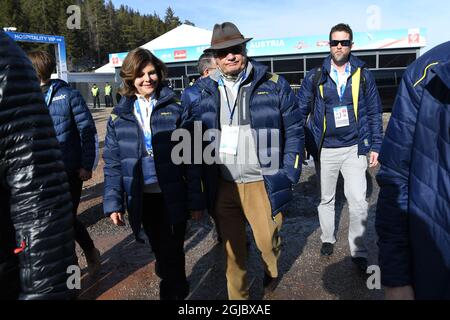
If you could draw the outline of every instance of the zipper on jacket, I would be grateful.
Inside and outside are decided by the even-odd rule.
[[[14,250],[14,254],[18,255],[18,254],[22,253],[25,249],[27,244],[26,239],[25,237],[24,237],[21,242],[21,246],[15,249]]]
[[[20,254],[22,269],[21,273],[22,275],[22,280],[25,285],[27,289],[31,289],[32,285],[31,274],[31,267],[32,269],[30,258],[30,243],[29,238],[30,238],[28,234],[21,233],[19,237],[20,241],[20,246],[14,250],[14,254],[18,255]]]
[[[246,92],[244,88],[245,87],[240,87],[243,89],[242,96],[242,108],[243,112],[242,117],[245,122],[246,118]]]
[[[237,104],[240,100],[241,101],[240,106],[238,103],[237,107],[242,107],[242,118],[244,121],[246,116],[245,111],[245,88],[241,85],[239,89],[239,93],[236,102]],[[244,182],[243,177],[243,166],[241,163],[237,163],[238,174],[239,178],[239,182],[242,183]],[[238,116],[238,127],[240,127],[240,116]],[[238,142],[238,148],[239,146],[239,140]],[[235,156],[239,158],[239,155]],[[239,153],[239,148],[238,151]]]

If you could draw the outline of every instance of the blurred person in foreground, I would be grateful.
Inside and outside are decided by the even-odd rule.
[[[376,214],[376,230],[378,235],[379,257],[382,283],[385,287],[385,299],[450,299],[450,42],[446,42],[430,50],[409,66],[404,75],[399,88],[380,154],[381,168],[377,176],[380,190]]]
[[[0,30],[0,300],[25,299],[71,299],[77,296],[78,291],[69,289],[67,284],[70,274],[66,272],[70,266],[76,265],[75,247],[69,188],[58,142],[55,137],[55,132],[39,86],[39,82],[31,63],[17,44]]]

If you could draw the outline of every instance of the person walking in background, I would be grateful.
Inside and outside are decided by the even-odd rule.
[[[55,132],[43,98],[35,72],[25,54],[13,40],[0,29],[0,300],[75,299],[79,290],[70,290],[67,285],[69,275],[68,268],[76,263],[75,244],[73,234],[73,222],[69,189],[59,146],[55,136]]]
[[[93,84],[91,91],[93,99],[93,106],[94,110],[98,106],[99,109],[100,107],[99,89],[96,84]]]
[[[381,272],[381,281],[384,286],[386,299],[450,299],[450,134],[450,42],[446,42],[427,52],[407,68],[400,85],[379,157],[381,165],[377,178],[380,189],[376,213],[376,230],[378,235],[379,261]]]
[[[364,62],[351,54],[353,42],[353,32],[347,24],[339,24],[331,28],[329,37],[330,41],[330,54],[324,61],[322,66],[312,70],[306,75],[298,94],[300,108],[307,122],[305,128],[306,144],[308,151],[315,159],[320,161],[320,166],[316,170],[320,177],[321,200],[318,209],[320,224],[322,232],[321,238],[322,242],[320,253],[324,256],[332,255],[335,241],[335,203],[336,185],[340,172],[344,179],[344,192],[349,205],[350,224],[348,238],[352,260],[362,273],[366,273],[368,252],[365,242],[365,236],[368,211],[368,204],[366,198],[367,183],[366,179],[367,159],[368,153],[370,167],[375,167],[378,163],[378,154],[382,140],[382,109],[380,97],[373,77]]]
[[[105,162],[104,175],[105,182],[103,203],[105,215],[111,218],[115,225],[123,226],[125,209],[124,204],[126,200],[130,224],[136,239],[142,241],[139,236],[142,224],[156,258],[156,274],[162,279],[160,283],[160,300],[180,300],[186,298],[189,292],[189,284],[186,277],[185,266],[184,241],[186,226],[190,210],[194,218],[199,217],[204,207],[201,178],[201,172],[191,171],[182,165],[175,165],[170,156],[176,142],[171,140],[172,132],[180,126],[182,110],[180,105],[176,103],[174,92],[163,84],[167,73],[166,66],[148,50],[138,48],[129,53],[123,63],[120,75],[123,81],[122,98],[119,105],[115,107],[108,122],[103,158]]]
[[[250,39],[244,37],[233,23],[227,22],[214,26],[211,44],[207,51],[213,53],[217,66],[216,71],[197,81],[195,90],[186,90],[182,98],[185,122],[190,123],[201,122],[204,130],[220,132],[220,144],[218,152],[220,158],[213,163],[204,163],[202,168],[206,191],[208,195],[208,210],[218,221],[219,227],[227,258],[226,274],[229,299],[249,299],[249,291],[247,279],[247,246],[246,221],[250,224],[257,246],[260,251],[264,265],[264,285],[266,293],[273,291],[279,280],[278,259],[281,248],[279,233],[282,221],[282,212],[292,198],[292,186],[298,182],[301,171],[301,152],[303,148],[303,121],[295,96],[286,80],[282,77],[268,72],[267,67],[247,57],[246,44]],[[271,161],[262,163],[262,157],[267,157],[267,141],[263,141],[271,135],[274,139],[271,143]]]
[[[72,198],[72,208],[76,242],[80,245],[85,255],[89,272],[92,276],[100,269],[100,252],[95,246],[86,228],[77,217],[83,182],[90,180],[98,162],[98,143],[96,127],[91,114],[81,94],[76,90],[71,88],[68,83],[58,79],[50,80],[50,76],[55,68],[55,59],[45,51],[31,51],[28,55],[38,76],[47,107],[52,118],[57,137],[62,153]]]
[[[217,67],[214,56],[211,52],[204,52],[199,58],[197,65],[197,70],[201,76],[199,79],[207,77],[214,71],[215,71]],[[195,96],[201,94],[201,88],[197,84],[197,80],[193,85],[185,89],[182,97]],[[216,239],[218,243],[223,243],[220,235],[219,224],[216,216],[213,211],[209,213],[213,220],[215,225],[216,235]],[[184,111],[189,112],[189,109]],[[190,132],[193,133],[193,131]]]
[[[214,56],[212,52],[204,52],[199,58],[197,67],[198,71],[198,72],[201,76],[201,78],[207,77],[213,72],[217,69],[217,67]]]
[[[105,104],[106,108],[113,107],[112,89],[112,86],[107,82],[105,85],[104,91],[105,93]]]

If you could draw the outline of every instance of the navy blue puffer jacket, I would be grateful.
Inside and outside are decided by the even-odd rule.
[[[376,220],[376,228],[379,238],[379,259],[382,275],[382,284],[393,287],[412,285],[417,299],[450,299],[450,41],[429,51],[409,67],[403,76],[380,153],[381,168],[376,178],[380,186]]]
[[[272,146],[256,141],[259,147],[258,154],[270,155],[271,153],[278,154],[280,167],[275,174],[263,176],[272,209],[272,214],[275,215],[283,210],[292,198],[292,186],[298,182],[300,177],[302,160],[301,153],[304,144],[303,119],[298,106],[296,98],[287,81],[282,77],[267,72],[267,67],[254,61],[250,60],[253,66],[253,70],[249,77],[251,81],[249,102],[250,108],[250,124],[252,129],[256,130],[259,139],[258,130],[270,130],[277,131],[279,139],[277,146]],[[182,99],[182,103],[184,111],[184,123],[188,123],[201,120],[204,131],[211,129],[219,129],[220,105],[220,95],[217,82],[208,77],[197,81],[194,86],[184,92]],[[204,164],[202,168],[208,202],[208,210],[213,213],[219,176],[219,168],[217,164]]]
[[[369,71],[365,67],[365,63],[356,57],[350,54],[349,61],[351,65],[351,77],[348,81],[343,96],[343,105],[353,106],[352,89],[354,75],[357,69],[361,67],[361,79],[359,93],[357,116],[358,140],[358,155],[365,155],[370,151],[379,152],[383,138],[382,127],[382,108],[381,101],[374,78]],[[314,69],[307,74],[298,93],[299,105],[304,118],[307,119],[311,111],[311,100],[314,104],[314,112],[306,124],[308,132],[312,134],[312,141],[307,140],[308,150],[313,154],[314,158],[318,158],[322,144],[324,135],[324,122],[326,105],[337,106],[341,104],[335,83],[330,76],[331,60],[331,55],[324,60],[322,68],[322,76],[319,80],[318,84],[323,86],[324,94],[324,98],[321,97],[319,88],[317,88],[317,84],[313,83],[316,70]]]
[[[139,236],[139,232],[141,228],[143,181],[141,162],[143,153],[142,132],[138,122],[133,113],[135,97],[123,97],[118,105],[114,109],[108,122],[103,156],[105,164],[104,171],[104,178],[105,182],[103,203],[105,216],[109,216],[113,212],[125,212],[125,203],[129,216],[130,224],[135,236]],[[188,210],[204,210],[201,177],[201,172],[196,172],[194,168],[173,164],[171,157],[172,150],[177,143],[176,141],[171,141],[172,132],[180,126],[182,110],[180,105],[175,100],[175,93],[167,87],[163,87],[156,95],[157,103],[151,115],[152,144],[157,178],[164,197],[168,212],[167,223],[174,224],[188,220]]]
[[[79,92],[71,87],[65,82],[61,80],[51,80],[49,112],[52,118],[58,141],[60,145],[66,170],[69,174],[81,168],[91,171],[95,170],[98,160],[98,144],[96,127],[91,114],[83,98]]]

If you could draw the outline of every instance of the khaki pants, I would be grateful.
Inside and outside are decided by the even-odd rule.
[[[221,180],[219,184],[216,206],[216,213],[227,257],[226,276],[227,280],[228,296],[230,300],[249,299],[246,264],[247,254],[246,221],[248,221],[253,233],[256,244],[261,253],[265,271],[270,277],[278,277],[277,260],[279,256],[281,247],[280,243],[280,239],[278,234],[282,223],[282,213],[278,214],[274,219],[272,215],[271,207],[263,181],[238,184]]]
[[[341,172],[344,179],[344,193],[349,205],[349,225],[348,238],[350,249],[351,257],[363,257],[367,258],[368,254],[365,239],[368,211],[368,203],[366,199],[367,182],[366,178],[367,160],[366,156],[358,155],[358,145],[349,147],[335,148],[322,148],[320,163],[321,195],[321,201],[318,210],[320,224],[322,232],[321,239],[323,243],[335,243],[335,200],[336,188],[339,172]]]

